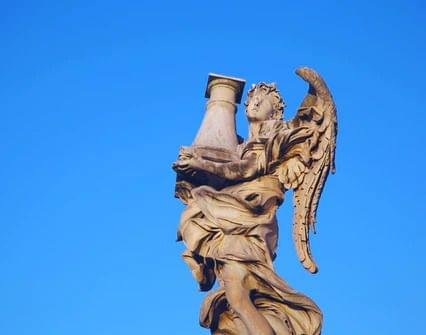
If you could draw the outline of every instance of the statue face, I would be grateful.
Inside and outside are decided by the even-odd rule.
[[[254,94],[246,108],[246,115],[250,121],[265,121],[271,119],[274,111],[272,103],[270,98],[264,93],[258,93]]]

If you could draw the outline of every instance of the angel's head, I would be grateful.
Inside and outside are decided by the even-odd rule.
[[[276,87],[275,83],[268,84],[263,82],[257,84],[253,84],[248,93],[247,99],[245,103],[247,118],[248,116],[249,121],[264,121],[273,119],[280,120],[283,118],[284,109],[285,105],[284,101]]]

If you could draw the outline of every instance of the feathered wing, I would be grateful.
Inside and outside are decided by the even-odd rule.
[[[337,129],[336,108],[331,94],[324,81],[316,71],[306,67],[295,70],[297,74],[309,84],[309,90],[297,112],[295,118],[287,122],[288,128],[303,127],[310,127],[313,132],[311,136],[304,144],[304,150],[300,150],[298,154],[304,162],[305,168],[298,168],[297,182],[290,185],[294,189],[293,202],[294,207],[293,230],[293,238],[299,259],[305,268],[312,273],[316,273],[318,268],[312,256],[309,240],[309,233],[312,228],[315,232],[316,213],[320,197],[326,180],[330,171],[334,174],[335,170],[334,157],[335,153]]]

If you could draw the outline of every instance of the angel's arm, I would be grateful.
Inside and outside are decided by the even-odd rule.
[[[274,136],[271,141],[271,164],[279,164],[283,161],[290,158],[298,155],[300,156],[304,149],[306,140],[308,140],[312,135],[314,130],[310,127],[306,126],[294,126],[290,128],[286,128],[278,132]]]
[[[255,155],[249,155],[247,158],[223,163],[207,160],[200,157],[179,160],[173,164],[173,168],[178,172],[189,174],[195,171],[203,171],[221,178],[234,181],[240,181],[249,180],[257,176],[259,172],[257,159]]]
[[[298,184],[298,180],[305,170],[309,163],[308,141],[313,135],[314,129],[305,125],[301,126],[294,124],[289,125],[289,122],[285,122],[281,128],[276,131],[269,144],[269,154],[268,171],[274,173],[278,168],[280,175],[280,179],[286,189],[294,188]]]
[[[293,189],[297,187],[301,182],[305,173],[309,166],[309,156],[307,153],[307,144],[308,143],[304,142],[296,145],[287,152],[284,157],[283,162],[280,166],[279,173],[279,177],[285,189]]]

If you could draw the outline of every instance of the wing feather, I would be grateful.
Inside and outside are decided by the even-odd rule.
[[[335,153],[337,129],[336,108],[331,94],[324,81],[317,72],[309,68],[304,67],[297,69],[296,73],[309,83],[309,89],[294,119],[288,122],[289,127],[305,126],[313,128],[313,135],[306,141],[309,147],[308,154],[311,156],[304,159],[309,162],[303,177],[294,189],[293,201],[294,207],[293,230],[293,238],[299,259],[307,270],[313,273],[317,272],[318,268],[312,256],[309,239],[310,230],[315,230],[316,214],[321,194],[329,172],[335,173]]]

